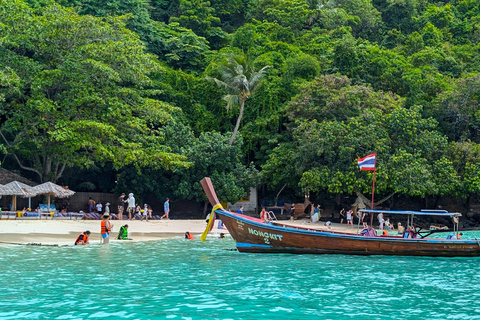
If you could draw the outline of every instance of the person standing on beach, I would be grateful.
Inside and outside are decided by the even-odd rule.
[[[318,214],[318,216],[319,222],[321,217],[320,205],[317,205],[315,209],[314,210],[314,214]]]
[[[133,193],[129,193],[129,196],[127,200],[128,205],[127,209],[129,217],[129,220],[132,220],[132,214],[135,208],[135,200],[134,195]]]
[[[103,210],[103,206],[101,202],[100,202],[96,204],[96,208],[97,212],[101,215]]]
[[[353,219],[352,214],[353,216],[353,210],[349,210],[348,212],[347,210],[346,216],[347,222],[347,226],[350,225],[353,227]]]
[[[295,210],[295,205],[293,202],[292,205],[290,209],[290,221],[293,222],[294,222]]]
[[[113,227],[113,225],[110,221],[110,216],[109,214],[105,214],[101,217],[103,218],[101,222],[101,235],[103,240],[103,244],[108,244],[111,231]]]
[[[117,205],[118,212],[118,216],[119,220],[122,220],[123,218],[124,206],[126,202],[125,197],[125,193],[122,193],[118,199],[118,207]]]
[[[377,217],[379,224],[379,229],[382,230],[383,230],[384,224],[384,222],[383,213],[380,212],[377,216]]]
[[[164,204],[164,212],[165,212],[163,216],[161,218],[162,220],[165,216],[168,221],[169,219],[169,215],[170,211],[169,204],[169,198],[166,198],[166,200]]]
[[[145,217],[145,221],[148,222],[148,205],[146,204],[144,204],[144,210],[143,208],[142,213],[141,222]]]
[[[339,214],[340,216],[340,224],[344,224],[343,223],[345,216],[345,210],[346,209],[342,208]]]
[[[95,206],[95,201],[91,198],[93,197],[89,197],[88,204],[89,211],[91,214],[94,210]]]
[[[241,206],[238,211],[237,213],[239,214],[243,214],[243,210],[244,208],[245,207]]]

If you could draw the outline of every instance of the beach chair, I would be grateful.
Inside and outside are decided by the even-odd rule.
[[[109,214],[111,215],[113,219],[119,220],[119,216],[118,218],[117,214],[111,213]]]
[[[17,216],[17,214],[16,212],[2,211],[1,214],[1,219],[10,220],[10,219],[15,220]]]
[[[52,219],[59,220],[65,220],[69,219],[68,215],[66,213],[58,212],[59,213],[54,213]]]
[[[15,219],[27,220],[25,219],[32,220],[36,220],[41,219],[41,213],[33,212],[17,212],[17,218]]]
[[[89,220],[94,220],[95,218],[92,213],[85,213],[84,215],[84,219]]]
[[[81,212],[79,213],[75,212],[71,212],[67,214],[70,216],[70,219],[76,219],[74,220],[82,219],[84,218],[84,214]]]
[[[39,204],[40,212],[41,213],[47,213],[49,212],[48,207],[46,204]]]

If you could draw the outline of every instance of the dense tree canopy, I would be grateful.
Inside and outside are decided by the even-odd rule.
[[[276,194],[284,185],[289,194],[320,193],[324,196],[348,195],[358,192],[370,193],[371,173],[357,171],[356,159],[373,152],[378,154],[377,189],[380,194],[396,194],[411,197],[461,196],[468,201],[480,194],[479,142],[480,116],[480,4],[476,1],[392,0],[342,0],[338,1],[284,0],[127,0],[0,0],[0,130],[3,144],[1,152],[8,155],[2,165],[35,173],[36,180],[73,181],[75,170],[64,171],[65,167],[115,171],[119,178],[118,188],[129,186],[141,194],[171,195],[180,199],[205,200],[197,181],[205,175],[212,175],[222,197],[231,201],[247,193],[249,187],[264,185],[265,194]],[[248,101],[240,91],[224,91],[231,85],[248,90]],[[226,108],[225,94],[231,103],[236,96],[239,108]],[[141,182],[144,176],[155,177],[156,182],[148,186]],[[226,85],[219,87],[207,79],[214,78]],[[260,75],[246,74],[247,70],[261,71]]]

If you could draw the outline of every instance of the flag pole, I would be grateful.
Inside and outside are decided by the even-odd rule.
[[[376,163],[376,156],[375,159],[373,178],[372,191],[371,209],[373,210],[374,208],[374,199],[375,181]],[[373,228],[373,212],[372,212],[370,224]]]

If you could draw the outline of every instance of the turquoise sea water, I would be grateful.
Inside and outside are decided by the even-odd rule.
[[[0,319],[187,319],[480,319],[480,277],[479,258],[444,258],[322,255],[248,254],[223,249],[234,248],[234,240],[210,238],[205,243],[177,238],[162,241],[139,243],[112,243],[108,246],[64,247],[0,246],[1,281],[0,302]]]

